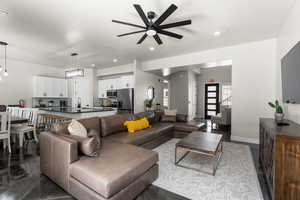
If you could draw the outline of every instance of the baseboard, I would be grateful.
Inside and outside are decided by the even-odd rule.
[[[231,140],[234,141],[243,142],[248,143],[259,144],[259,140],[258,139],[250,138],[241,137],[235,136],[231,136]]]

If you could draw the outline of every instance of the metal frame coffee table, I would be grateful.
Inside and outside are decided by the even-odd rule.
[[[216,172],[217,168],[223,152],[223,146],[222,142],[223,136],[224,135],[211,133],[201,132],[193,132],[178,142],[175,147],[175,165],[181,167],[197,171],[198,172],[209,174],[214,176]],[[213,161],[212,172],[207,171],[188,166],[179,163],[191,152],[192,152],[210,157]],[[177,160],[178,155],[177,154],[178,148],[181,148],[187,151]]]

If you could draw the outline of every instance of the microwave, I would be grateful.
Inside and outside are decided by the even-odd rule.
[[[106,93],[107,98],[117,98],[117,90],[108,90]]]

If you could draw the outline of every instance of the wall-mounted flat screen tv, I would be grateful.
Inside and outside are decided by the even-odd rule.
[[[286,56],[282,58],[281,62],[282,82],[282,88],[283,102],[285,103],[300,104],[300,42],[298,42],[287,54]]]

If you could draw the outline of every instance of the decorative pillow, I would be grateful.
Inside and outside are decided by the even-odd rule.
[[[88,137],[90,138],[91,137],[95,137],[97,141],[97,150],[99,150],[100,149],[102,145],[102,141],[100,135],[96,130],[92,129],[91,128],[88,132]]]
[[[124,126],[126,126],[128,130],[129,133],[133,133],[137,131],[145,129],[150,127],[150,125],[148,119],[145,117],[139,120],[132,121],[128,121],[124,122]]]
[[[68,126],[68,130],[70,134],[70,135],[74,135],[86,138],[88,135],[87,136],[87,131],[85,127],[79,122],[78,121],[73,119],[71,123]]]
[[[156,117],[155,112],[149,111],[145,112],[138,113],[134,115],[132,120],[137,120],[141,119],[145,117],[147,118],[150,124],[152,124],[156,122],[157,122],[157,121]]]
[[[50,132],[57,134],[68,134],[68,135],[70,134],[68,130],[68,127],[69,123],[53,123],[50,128]]]
[[[90,130],[88,133],[88,137],[83,137],[75,135],[65,135],[64,133],[63,137],[69,138],[74,140],[78,142],[78,148],[81,154],[91,157],[99,156],[98,155],[98,153],[101,147],[101,139],[98,134],[97,131],[93,130]]]
[[[176,122],[176,116],[162,115],[161,118],[161,122]]]
[[[165,109],[164,112],[165,115],[170,116],[176,116],[177,112],[177,110],[175,109],[171,110]]]
[[[176,114],[176,121],[179,122],[187,122],[187,115],[185,114]]]

